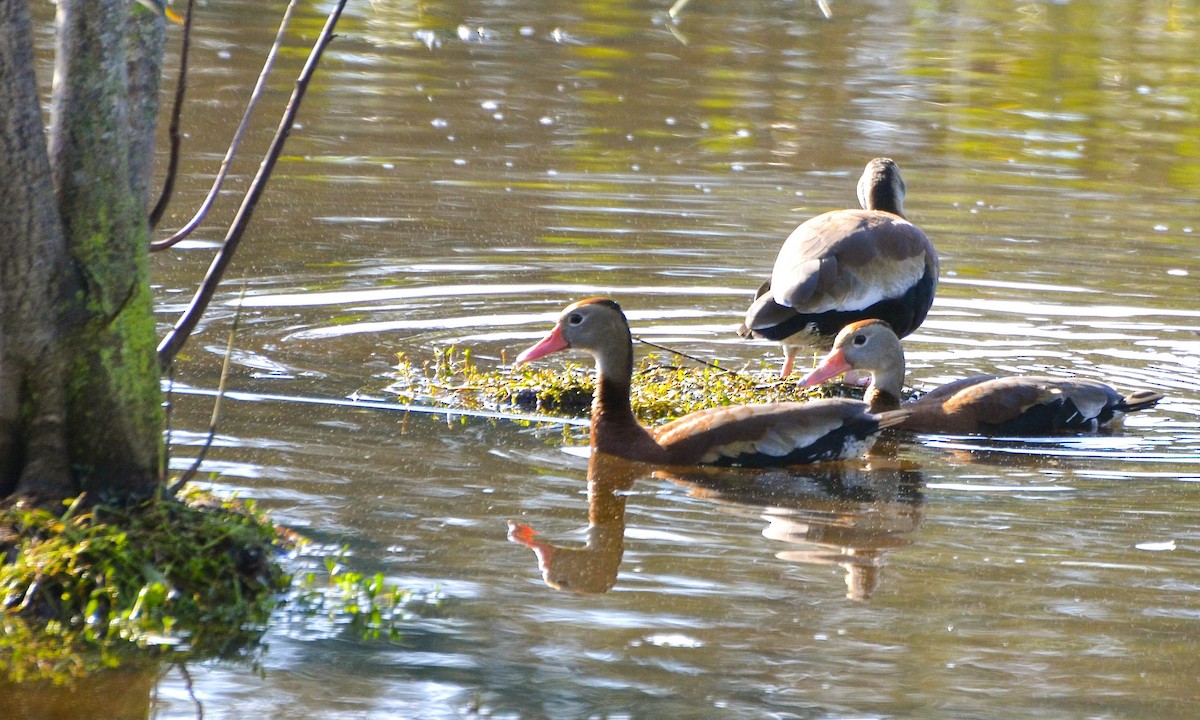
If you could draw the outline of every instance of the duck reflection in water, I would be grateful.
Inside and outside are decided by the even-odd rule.
[[[821,565],[838,565],[846,571],[847,599],[867,603],[880,585],[888,551],[912,544],[912,534],[922,524],[924,516],[923,477],[913,465],[892,460],[827,464],[797,471],[773,470],[750,474],[700,469],[677,472],[657,471],[654,476],[670,480],[690,489],[689,495],[722,504],[737,513],[752,510],[769,523],[762,533],[766,539],[800,546],[796,549],[777,552],[775,557],[791,562]]]
[[[539,540],[531,526],[509,521],[509,540],[534,550],[545,584],[555,589],[583,593],[607,593],[616,583],[624,548],[626,498],[636,479],[654,476],[688,487],[691,495],[735,509],[750,509],[769,522],[762,536],[802,547],[777,553],[778,559],[809,564],[839,565],[846,570],[847,598],[868,602],[879,585],[887,551],[912,543],[910,535],[923,522],[922,478],[917,470],[893,460],[871,463],[828,463],[795,470],[777,469],[768,471],[704,468],[669,470],[593,452],[588,467],[588,527],[584,546],[562,546]]]
[[[536,540],[537,531],[527,525],[509,521],[508,539],[534,550],[539,568],[547,585],[555,589],[583,593],[605,593],[615,585],[623,553],[626,495],[637,478],[649,476],[650,466],[594,451],[589,458],[587,478],[588,482],[588,525],[585,545],[581,547],[564,547]]]

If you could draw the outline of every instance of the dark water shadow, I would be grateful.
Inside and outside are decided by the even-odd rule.
[[[847,599],[868,602],[880,586],[888,552],[914,543],[913,534],[924,521],[923,477],[915,464],[889,459],[836,463],[795,470],[773,470],[757,473],[707,472],[703,469],[685,472],[659,472],[655,475],[689,488],[689,495],[726,506],[752,510],[768,523],[761,533],[765,539],[796,546],[774,553],[778,559],[797,563],[840,566],[846,573]]]

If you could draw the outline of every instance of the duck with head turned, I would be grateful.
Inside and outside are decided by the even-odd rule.
[[[633,358],[632,338],[627,320],[617,302],[604,298],[593,298],[572,304],[563,311],[552,331],[543,340],[521,353],[515,363],[528,362],[565,349],[577,349],[594,355],[598,377],[592,408],[590,440],[592,451],[639,462],[679,466],[702,465],[758,467],[795,465],[852,458],[868,450],[881,429],[899,423],[908,411],[872,414],[864,402],[846,399],[715,407],[692,413],[651,430],[642,426],[633,415],[630,399]]]
[[[927,433],[1023,436],[1092,431],[1131,412],[1151,408],[1164,396],[1159,392],[1142,390],[1124,396],[1108,385],[1093,379],[1032,376],[1001,377],[982,375],[947,383],[902,406],[912,411],[897,426],[902,429]],[[801,387],[815,385],[852,370],[870,373],[871,379],[864,398],[876,413],[901,407],[900,396],[905,375],[905,359],[899,338],[884,321],[866,320],[847,325],[835,339],[832,351],[800,383]]]
[[[845,325],[871,317],[887,321],[901,337],[913,332],[924,320],[933,301],[938,278],[938,258],[932,243],[904,214],[905,185],[895,161],[877,157],[868,163],[856,188],[862,209],[835,210],[809,219],[793,231],[779,251],[770,279],[762,285],[738,332],[743,336],[780,341],[786,356],[781,376],[788,377],[798,353],[828,341]]]

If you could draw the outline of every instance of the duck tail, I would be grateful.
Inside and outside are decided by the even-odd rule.
[[[1140,390],[1125,396],[1118,407],[1122,412],[1132,412],[1147,409],[1152,407],[1160,401],[1165,395],[1161,392],[1145,390]]]
[[[880,429],[901,425],[913,413],[912,409],[897,409],[878,413]]]

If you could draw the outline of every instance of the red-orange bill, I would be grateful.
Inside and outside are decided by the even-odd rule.
[[[557,326],[544,338],[536,344],[522,352],[515,360],[514,364],[519,364],[531,361],[570,347],[569,343],[562,336],[561,326]]]
[[[818,366],[799,381],[799,387],[807,387],[816,385],[839,376],[852,369],[845,359],[842,351],[838,349],[830,353]]]

